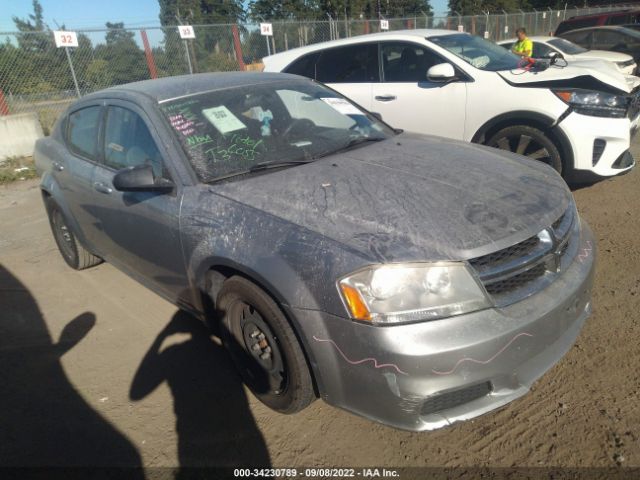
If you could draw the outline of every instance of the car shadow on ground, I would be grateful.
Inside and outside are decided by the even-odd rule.
[[[143,359],[133,380],[130,391],[130,398],[135,401],[142,400],[163,382],[167,382],[173,395],[178,441],[178,455],[181,468],[187,472],[193,467],[270,467],[270,459],[266,444],[249,408],[248,400],[242,383],[225,348],[214,341],[209,327],[189,314],[179,311],[157,337]]]
[[[76,317],[65,326],[58,341],[54,343],[36,301],[26,287],[7,269],[0,264],[0,467],[126,467],[128,478],[144,478],[140,457],[135,447],[105,419],[96,412],[75,389],[65,374],[60,359],[89,333],[96,321],[95,314],[87,312]]]

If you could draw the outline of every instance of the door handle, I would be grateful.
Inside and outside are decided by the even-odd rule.
[[[108,194],[112,193],[113,189],[101,182],[95,182],[93,185],[95,190],[101,193]]]
[[[382,102],[387,102],[395,100],[397,97],[394,95],[381,95],[379,96],[375,96],[374,99]]]
[[[56,161],[55,160],[52,164],[54,170],[58,171],[62,171],[64,170],[64,166],[60,163]]]

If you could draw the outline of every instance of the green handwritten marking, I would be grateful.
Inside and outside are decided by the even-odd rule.
[[[187,146],[191,148],[205,144],[213,142],[213,141],[210,136],[211,135],[196,135],[198,134],[187,137],[186,142],[187,140]]]
[[[179,110],[179,113],[182,114],[185,119],[193,121],[197,120],[198,117],[187,107],[186,107]]]
[[[181,102],[171,104],[169,105],[162,105],[161,108],[164,112],[166,112],[170,113],[180,109],[185,108],[191,105],[199,103],[199,101],[197,100],[189,100]]]
[[[254,160],[257,154],[256,149],[263,141],[261,140],[257,141],[249,137],[235,134],[229,139],[232,143],[227,146],[220,146],[208,149],[204,153],[226,161],[235,157],[250,161]]]

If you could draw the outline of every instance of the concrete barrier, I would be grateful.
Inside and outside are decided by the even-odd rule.
[[[0,164],[9,157],[22,156],[31,156],[34,152],[35,141],[44,136],[43,131],[36,113],[23,113],[5,116],[0,116]]]

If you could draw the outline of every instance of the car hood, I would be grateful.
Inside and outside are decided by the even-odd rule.
[[[535,71],[523,72],[523,70],[501,71],[497,73],[509,83],[515,86],[548,88],[559,87],[571,87],[572,82],[579,88],[592,88],[596,90],[616,90],[622,92],[629,93],[631,89],[624,75],[603,61],[589,61],[588,65],[581,66],[575,62],[563,68],[551,67],[542,71]]]
[[[618,52],[605,51],[597,50],[590,50],[590,51],[577,54],[573,55],[577,59],[597,59],[606,60],[612,62],[624,62],[634,59],[630,55]]]
[[[209,187],[213,193],[273,215],[339,242],[368,256],[373,260],[382,262],[399,261],[461,260],[495,251],[530,237],[553,223],[567,208],[571,200],[571,194],[559,174],[543,164],[499,150],[441,138],[409,134],[403,134],[390,139],[320,159],[312,163],[271,172]]]

